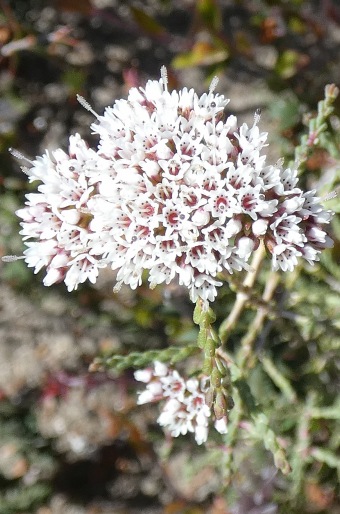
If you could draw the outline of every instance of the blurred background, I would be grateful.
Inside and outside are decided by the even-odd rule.
[[[302,451],[301,464],[292,478],[284,478],[275,470],[270,456],[259,446],[240,441],[235,451],[239,469],[227,491],[222,492],[218,461],[223,448],[198,449],[190,436],[169,442],[156,424],[157,406],[135,407],[137,386],[132,370],[88,372],[94,356],[195,342],[196,333],[192,321],[192,307],[185,292],[175,287],[150,291],[146,285],[134,292],[123,288],[119,294],[112,295],[113,275],[105,271],[95,286],[84,285],[69,295],[63,284],[46,289],[21,260],[0,267],[0,514],[35,513],[41,514],[162,513],[215,514],[338,513],[340,432],[334,412],[325,419],[315,417],[309,426],[307,442],[301,438],[303,407],[332,409],[339,390],[340,292],[340,222],[334,218],[335,247],[314,270],[304,268],[282,281],[277,297],[282,309],[291,313],[283,323],[267,322],[257,348],[265,348],[292,382],[296,397],[293,406],[260,370],[254,371],[252,387],[267,399],[268,414],[290,452]],[[77,103],[76,94],[82,95],[99,114],[117,98],[126,97],[129,87],[144,85],[146,80],[159,78],[161,65],[167,66],[171,88],[194,87],[199,94],[206,91],[213,76],[219,76],[218,92],[231,99],[228,109],[243,121],[252,122],[254,110],[262,108],[261,129],[269,132],[268,163],[284,156],[288,161],[328,83],[340,83],[340,3],[336,0],[173,0],[13,0],[0,2],[0,255],[23,253],[16,210],[22,205],[25,193],[35,187],[28,185],[18,163],[7,150],[16,147],[29,158],[59,147],[66,148],[69,134],[77,132],[91,144],[97,144],[89,129],[94,117]],[[338,101],[328,127],[331,137],[309,157],[301,179],[304,185],[328,191],[339,182],[340,105]],[[226,287],[216,308],[220,319],[224,318],[235,295]],[[243,323],[230,344],[237,347]]]

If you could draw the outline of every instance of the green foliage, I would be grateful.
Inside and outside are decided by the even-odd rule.
[[[270,104],[269,109],[271,115],[273,119],[275,119],[282,132],[286,131],[294,127],[300,121],[301,115],[300,109],[301,109],[300,103],[297,97],[290,91],[285,94],[283,94],[273,102]]]
[[[151,16],[148,15],[145,11],[134,6],[130,7],[131,14],[136,23],[149,35],[154,37],[158,37],[163,36],[166,32],[164,28]]]
[[[42,447],[34,419],[29,412],[21,408],[17,409],[8,402],[2,401],[0,405],[0,447],[1,451],[0,474],[0,479],[2,483],[2,490],[0,494],[0,514],[13,514],[30,511],[48,498],[51,492],[51,487],[48,481],[54,471],[55,463],[47,444]],[[29,474],[30,468],[35,476],[31,482],[25,483],[24,476]]]
[[[197,11],[208,28],[209,27],[212,31],[217,31],[222,29],[222,13],[216,0],[198,0],[196,4]]]
[[[183,69],[196,66],[202,66],[215,65],[225,61],[228,59],[229,55],[228,47],[222,42],[215,38],[213,41],[198,41],[189,52],[183,52],[175,57],[172,62],[172,66],[176,69]]]
[[[70,93],[75,95],[82,90],[84,85],[86,81],[86,75],[83,70],[69,69],[63,73],[62,77],[62,81],[69,89]]]
[[[298,52],[294,50],[285,50],[279,57],[276,62],[274,70],[278,77],[282,79],[288,79],[295,75],[297,72],[300,57]]]
[[[107,368],[110,369],[117,369],[118,371],[122,371],[128,368],[141,368],[152,365],[154,361],[166,362],[172,364],[179,362],[187,358],[191,355],[197,352],[197,347],[193,345],[189,346],[183,347],[172,347],[162,350],[152,350],[141,352],[132,352],[127,355],[112,354],[107,357],[99,357],[95,359],[91,365],[91,370],[95,371]]]
[[[51,493],[51,488],[46,484],[36,484],[23,488],[19,486],[9,489],[4,493],[0,493],[1,514],[15,514],[24,513],[30,511],[34,508],[39,506]]]

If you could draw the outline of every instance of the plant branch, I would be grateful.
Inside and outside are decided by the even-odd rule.
[[[226,319],[222,323],[220,327],[219,334],[222,344],[225,344],[231,331],[236,325],[240,317],[249,298],[249,293],[244,292],[247,288],[251,290],[254,284],[260,270],[261,264],[265,254],[265,249],[263,244],[260,244],[254,255],[251,265],[251,270],[248,271],[242,285],[243,285],[243,290],[237,292],[236,300],[231,311]]]
[[[253,352],[253,345],[255,340],[261,331],[266,317],[269,311],[263,306],[259,306],[255,317],[253,321],[250,325],[247,334],[243,338],[241,342],[241,347],[239,355],[239,365],[242,370],[248,365]],[[271,301],[280,279],[279,273],[273,272],[269,276],[262,298],[263,304],[266,305]]]
[[[333,84],[329,84],[325,86],[325,98],[318,103],[317,115],[309,120],[308,127],[308,134],[303,135],[301,138],[301,143],[295,149],[295,161],[288,163],[290,167],[298,166],[301,170],[305,164],[313,148],[319,146],[320,142],[320,136],[327,131],[327,122],[334,109],[333,104],[339,93],[339,89]]]
[[[171,364],[185,359],[189,356],[198,351],[197,345],[188,345],[190,346],[182,347],[172,346],[168,348],[160,350],[151,350],[143,352],[132,352],[127,355],[116,354],[102,357],[95,358],[88,369],[93,372],[100,371],[106,369],[116,369],[119,371],[132,367],[138,368],[149,365],[156,361],[166,362]]]

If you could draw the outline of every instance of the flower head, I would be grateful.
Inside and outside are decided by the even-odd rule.
[[[146,389],[138,394],[138,404],[143,404],[162,400],[164,401],[160,415],[157,420],[160,426],[164,427],[168,431],[172,437],[176,437],[187,434],[189,432],[194,433],[197,444],[202,444],[207,440],[209,428],[209,421],[212,416],[211,408],[206,403],[204,386],[202,382],[194,378],[186,380],[176,371],[156,361],[154,364],[154,369],[139,370],[135,372],[135,376],[136,380],[146,383]],[[217,431],[222,434],[227,432],[227,420],[225,416],[223,418],[214,421],[214,425]]]
[[[159,81],[149,81],[144,88],[131,88],[127,100],[118,100],[98,118],[91,128],[99,137],[98,147],[95,151],[88,148],[78,135],[71,137],[68,155],[60,149],[35,160],[28,174],[31,180],[40,180],[39,193],[27,195],[27,206],[17,212],[22,219],[22,234],[27,241],[26,262],[38,272],[43,266],[47,268],[46,286],[63,279],[71,291],[87,279],[95,283],[99,267],[109,266],[117,272],[117,289],[124,283],[134,289],[142,283],[143,272],[147,270],[151,287],[177,279],[179,284],[188,288],[192,300],[214,301],[223,274],[245,269],[252,253],[262,243],[271,255],[274,269],[293,270],[300,256],[312,264],[317,259],[321,250],[332,243],[324,228],[331,218],[331,213],[323,208],[312,191],[304,192],[298,188],[297,170],[283,169],[281,165],[266,165],[262,151],[266,144],[267,134],[258,130],[259,114],[255,116],[253,125],[237,125],[236,116],[225,117],[224,110],[229,100],[214,92],[215,80],[208,93],[198,96],[193,89],[168,92],[165,72]]]

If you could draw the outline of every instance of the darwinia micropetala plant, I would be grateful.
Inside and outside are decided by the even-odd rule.
[[[247,419],[249,432],[254,431],[273,454],[276,465],[286,474],[290,468],[283,449],[253,397],[247,384],[245,371],[255,336],[260,331],[269,301],[278,282],[276,271],[291,272],[302,259],[313,265],[323,249],[333,244],[326,230],[333,214],[324,208],[314,191],[303,191],[299,186],[297,167],[283,168],[283,160],[269,165],[263,152],[268,134],[259,130],[260,112],[256,112],[251,127],[244,123],[239,126],[236,116],[225,116],[225,108],[229,101],[215,91],[217,79],[213,80],[208,92],[199,97],[193,89],[168,92],[167,75],[163,67],[160,81],[148,81],[145,88],[131,88],[127,100],[118,100],[100,116],[80,97],[80,102],[97,117],[90,129],[100,137],[98,147],[91,150],[78,134],[70,137],[68,153],[60,149],[36,158],[25,171],[31,182],[38,181],[38,191],[26,195],[26,205],[16,213],[23,220],[21,233],[27,247],[22,258],[37,272],[46,268],[44,284],[48,286],[63,280],[70,292],[87,280],[95,284],[100,268],[109,267],[117,271],[115,291],[125,284],[136,290],[146,273],[151,287],[176,281],[189,290],[190,299],[195,303],[194,322],[199,326],[198,345],[137,353],[98,360],[93,366],[142,367],[135,374],[135,379],[146,384],[146,389],[138,394],[138,404],[162,400],[163,406],[158,421],[173,437],[192,432],[199,445],[207,441],[210,418],[231,449],[242,419]],[[252,289],[265,255],[271,260],[273,271],[259,307],[255,330],[244,342],[236,360],[223,348],[247,301],[251,300]],[[218,336],[212,325],[216,317],[210,305],[216,298],[220,287],[226,281],[237,285],[236,301]],[[202,349],[205,361],[196,376],[183,378],[172,364],[189,356],[198,347]],[[325,100],[330,105],[337,94],[334,87]],[[235,273],[245,275],[243,282],[232,279]],[[231,467],[232,451],[227,454],[226,468]]]

